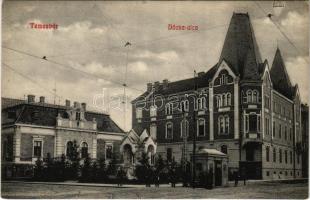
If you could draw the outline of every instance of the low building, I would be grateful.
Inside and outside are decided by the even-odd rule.
[[[34,95],[28,95],[27,101],[7,98],[2,98],[2,133],[1,137],[2,161],[2,173],[3,177],[26,177],[31,175],[33,165],[38,158],[44,159],[49,155],[55,158],[68,154],[75,141],[79,147],[80,158],[84,158],[88,155],[92,159],[104,159],[108,162],[114,155],[119,156],[120,143],[125,135],[124,131],[112,120],[108,114],[88,111],[85,102],[81,104],[75,101],[72,106],[67,99],[65,105],[46,104],[44,96],[36,103]]]

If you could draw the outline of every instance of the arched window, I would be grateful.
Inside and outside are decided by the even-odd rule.
[[[147,154],[149,159],[149,163],[152,165],[156,164],[155,163],[155,157],[154,146],[153,145],[149,145],[147,150]]]
[[[133,155],[132,148],[129,144],[125,144],[127,145],[124,145],[123,150],[123,156],[124,164],[127,165],[133,164]]]
[[[229,93],[227,93],[227,98],[226,96],[227,104],[229,107],[231,104],[231,94]]]
[[[252,90],[247,90],[246,95],[247,97],[247,101],[248,103],[252,102]]]
[[[70,156],[71,158],[74,152],[73,143],[72,141],[68,141],[67,143],[66,150],[66,156],[70,158]]]
[[[167,103],[165,106],[165,114],[167,115],[171,115],[172,113],[173,104],[171,103]]]
[[[266,146],[266,162],[270,162],[269,161],[270,147],[268,146]]]
[[[227,154],[227,145],[222,145],[221,148],[221,152],[225,154]]]
[[[227,134],[229,133],[230,121],[229,116],[225,116],[225,128],[224,133]]]
[[[173,137],[173,126],[172,122],[167,122],[166,125],[166,139],[172,139]]]
[[[181,137],[187,137],[189,132],[189,124],[188,120],[182,120],[181,123]]]
[[[252,103],[257,103],[258,101],[258,93],[255,89],[252,94],[253,95],[252,98]]]
[[[221,100],[219,95],[216,96],[217,107],[221,107]]]
[[[202,110],[206,108],[206,98],[205,97],[201,97],[197,99],[197,106],[198,110]]]
[[[188,100],[185,100],[181,101],[181,105],[180,103],[181,107],[181,112],[188,112],[189,110],[189,101]]]
[[[205,119],[202,118],[198,120],[197,123],[197,135],[200,136],[204,136],[205,134]]]
[[[85,158],[88,157],[88,144],[85,142],[84,141],[81,145],[81,158]]]

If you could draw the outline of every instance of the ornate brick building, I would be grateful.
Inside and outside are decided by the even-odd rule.
[[[40,97],[40,102],[35,102],[35,96],[29,95],[27,101],[7,98],[2,98],[2,140],[1,144],[2,154],[2,172],[5,177],[18,177],[29,176],[33,165],[38,157],[45,159],[49,153],[51,157],[59,157],[63,154],[66,155],[75,141],[79,147],[80,157],[84,158],[87,154],[93,159],[105,158],[107,162],[112,159],[113,153],[119,156],[120,143],[125,134],[107,114],[87,111],[85,103],[74,102],[74,105],[70,105],[70,101],[66,99],[66,105],[57,105],[45,103],[44,97]]]
[[[146,92],[141,95],[132,102],[133,106],[133,129],[146,129],[157,144],[156,153],[169,160],[174,159],[179,161],[183,158],[188,160],[193,148],[193,138],[196,138],[197,150],[204,148],[219,150],[228,155],[229,163],[229,173],[239,170],[252,179],[272,179],[302,177],[302,171],[301,156],[296,147],[302,142],[301,131],[301,104],[298,86],[291,83],[280,51],[277,48],[271,68],[267,60],[262,60],[251,23],[249,15],[241,13],[234,13],[232,17],[218,62],[206,72],[201,72],[194,78],[172,82],[166,80],[162,82],[148,83]]]

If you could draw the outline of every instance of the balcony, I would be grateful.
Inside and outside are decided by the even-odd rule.
[[[244,144],[254,142],[257,143],[262,143],[261,133],[257,132],[247,132],[249,133],[245,133],[242,141],[242,145],[246,145]]]

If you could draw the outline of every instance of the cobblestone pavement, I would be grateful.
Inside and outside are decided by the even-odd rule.
[[[228,187],[217,188],[210,190],[199,188],[194,189],[190,188],[176,187],[177,188],[165,187],[156,188],[153,186],[150,188],[141,187],[129,188],[107,187],[78,186],[64,185],[36,184],[21,182],[4,182],[2,185],[2,189],[1,194],[3,198],[78,198],[82,199],[87,198],[102,198],[106,199],[113,198],[164,198],[170,199],[172,198],[176,199],[183,198],[256,198],[267,198],[272,199],[276,198],[291,199],[304,199],[308,197],[308,183],[302,183],[290,184],[275,182],[253,182],[249,183],[245,186],[241,185],[237,187],[232,186]]]

